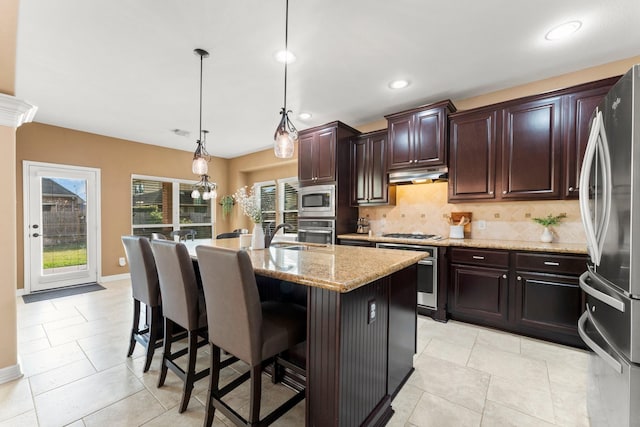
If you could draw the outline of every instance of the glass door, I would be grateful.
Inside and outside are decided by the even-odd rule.
[[[25,184],[25,291],[32,292],[87,283],[97,282],[97,244],[98,204],[97,185],[100,170],[29,162],[25,162],[24,169]]]

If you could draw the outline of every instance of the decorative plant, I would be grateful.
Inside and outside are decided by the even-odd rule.
[[[564,213],[559,214],[561,215],[554,216],[550,213],[547,217],[539,218],[533,218],[533,221],[545,227],[553,226],[558,225],[561,221],[563,219],[567,217],[568,216]]]
[[[253,193],[253,190],[248,191],[246,186],[239,189],[233,194],[233,199],[237,202],[241,208],[244,214],[250,218],[255,224],[262,223],[262,216],[259,204],[257,199]]]
[[[235,203],[234,197],[230,195],[226,195],[221,198],[219,203],[222,207],[222,213],[223,219],[226,219],[231,212]]]

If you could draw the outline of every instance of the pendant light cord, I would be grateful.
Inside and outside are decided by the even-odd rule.
[[[200,54],[200,83],[199,104],[200,109],[199,122],[199,134],[198,139],[202,141],[202,96],[203,74],[203,59],[204,55]]]
[[[286,115],[286,108],[287,86],[287,67],[289,58],[288,45],[288,16],[289,2],[290,1],[286,0],[285,24],[285,61],[284,84],[284,111]]]

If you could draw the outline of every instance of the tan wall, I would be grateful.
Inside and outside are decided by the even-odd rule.
[[[15,87],[15,70],[16,36],[18,5],[18,0],[2,0],[0,7],[0,93],[14,95]]]
[[[102,276],[126,273],[128,268],[118,267],[118,258],[125,254],[119,237],[131,233],[130,188],[131,174],[137,174],[180,179],[197,180],[191,171],[192,154],[185,151],[175,150],[36,123],[23,125],[17,132],[17,181],[17,209],[18,229],[23,230],[22,164],[23,160],[99,168],[101,172],[102,262]],[[224,195],[227,191],[227,159],[213,158],[210,164],[210,175],[212,180],[220,184],[219,193]],[[20,257],[18,261],[18,288],[23,288],[23,261]],[[17,240],[18,253],[22,253],[24,243],[20,232]],[[220,206],[216,204],[218,217],[220,215]]]
[[[17,361],[16,303],[16,271],[17,251],[15,243],[16,231],[16,212],[11,208],[16,199],[16,173],[15,158],[16,154],[15,129],[6,127],[0,125],[0,200],[4,201],[4,209],[0,209],[0,222],[3,226],[3,243],[0,247],[0,326],[0,369],[15,365]]]

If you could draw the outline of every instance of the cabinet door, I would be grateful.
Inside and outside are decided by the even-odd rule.
[[[589,130],[591,118],[596,107],[604,97],[610,88],[609,84],[607,86],[575,93],[568,96],[568,113],[567,130],[565,142],[566,146],[566,164],[564,194],[564,198],[578,198],[579,190],[579,178],[583,159],[589,135]]]
[[[449,200],[454,201],[495,199],[496,138],[496,131],[497,111],[487,111],[458,116],[452,119],[450,133]]]
[[[577,322],[583,310],[579,281],[576,276],[570,276],[516,271],[515,294],[516,305],[515,310],[515,322],[522,326],[540,331],[542,335],[552,332],[577,336]]]
[[[381,135],[373,136],[368,139],[369,175],[369,186],[368,203],[387,203],[389,199],[388,194],[388,185],[386,171],[386,133]]]
[[[489,324],[496,326],[506,327],[508,318],[508,269],[487,268],[475,266],[457,265],[453,264],[451,270],[450,308],[453,316],[458,315],[465,320],[474,320],[480,323]]]
[[[551,97],[508,107],[503,110],[503,128],[501,145],[502,149],[501,172],[501,199],[510,200],[557,199],[561,197],[561,123],[560,119],[561,107],[561,97]]]
[[[367,139],[356,139],[351,141],[351,205],[356,206],[362,203],[366,203],[368,198],[368,187],[369,183],[367,155]]]
[[[300,184],[304,185],[313,184],[314,182],[313,159],[314,149],[313,151],[314,139],[314,133],[303,135],[301,135],[299,140],[298,147],[299,154],[298,159],[298,176]]]
[[[333,128],[321,131],[318,131],[315,136],[314,147],[313,162],[315,169],[315,183],[321,183],[335,181],[336,141],[336,130]]]
[[[413,162],[413,152],[412,148],[413,130],[413,116],[409,115],[396,118],[389,122],[389,137],[388,160],[388,170],[400,169],[412,166]]]
[[[429,110],[415,114],[414,119],[413,161],[413,163],[422,166],[435,166],[446,165],[446,148],[445,150],[447,116],[444,109],[438,108],[439,109]]]

